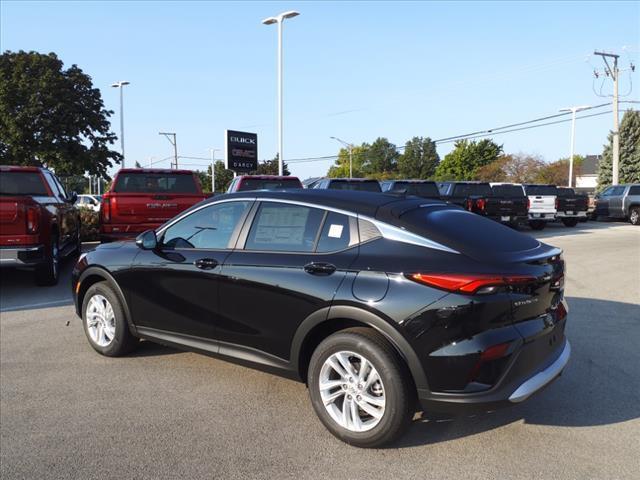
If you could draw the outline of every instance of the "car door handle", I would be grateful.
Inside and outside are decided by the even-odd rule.
[[[200,258],[202,259],[195,260],[194,263],[195,266],[200,269],[207,270],[215,268],[218,264],[218,263],[215,259],[207,258]]]
[[[334,265],[327,263],[316,262],[312,262],[305,265],[304,268],[305,272],[315,275],[330,275],[335,272],[336,268]]]

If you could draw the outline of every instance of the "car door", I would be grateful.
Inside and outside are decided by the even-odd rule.
[[[609,210],[609,216],[618,218],[626,216],[623,209],[623,203],[624,193],[627,187],[623,186],[614,186],[609,197],[609,202],[608,206]]]
[[[309,206],[271,201],[265,201],[256,206],[251,223],[247,222],[238,242],[238,246],[225,261],[220,289],[221,307],[221,318],[217,334],[221,342],[220,353],[236,354],[240,351],[259,352],[285,360],[289,358],[291,341],[298,326],[312,313],[329,306],[348,269],[357,256],[358,248],[357,225],[354,217]]]
[[[239,231],[252,205],[253,200],[223,201],[206,205],[183,217],[159,232],[156,250],[141,250],[135,259],[126,281],[133,318],[136,326],[197,337],[208,340],[214,340],[219,314],[219,283],[222,265],[234,246]]]

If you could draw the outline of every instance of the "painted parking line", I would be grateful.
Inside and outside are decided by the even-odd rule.
[[[2,308],[0,310],[1,313],[23,310],[27,309],[42,308],[71,305],[74,304],[70,298],[65,300],[61,300],[48,302],[37,303],[33,303],[24,305]]]

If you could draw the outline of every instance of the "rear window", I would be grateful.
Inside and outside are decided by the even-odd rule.
[[[298,189],[303,187],[298,179],[269,179],[249,178],[245,178],[241,180],[238,191],[259,190],[268,190],[291,189],[291,188]]]
[[[558,188],[557,191],[557,196],[562,197],[567,197],[574,196],[576,195],[574,190],[569,188]]]
[[[425,197],[439,197],[439,191],[435,183],[404,182],[395,182],[394,187],[389,191],[405,191],[407,194]]]
[[[558,190],[555,186],[551,185],[528,185],[530,186],[525,186],[525,188],[527,195],[557,195]]]
[[[453,196],[459,197],[478,196],[491,196],[492,193],[490,185],[488,184],[455,184],[453,191]]]
[[[382,192],[379,184],[376,180],[370,181],[360,181],[338,180],[332,180],[329,185],[328,189],[341,190],[361,191],[376,192]]]
[[[122,193],[181,193],[196,194],[200,193],[195,182],[193,175],[189,174],[155,173],[126,173],[119,174],[114,189],[115,192]]]
[[[0,171],[0,195],[17,195],[40,196],[50,196],[40,173],[36,172],[2,171]]]
[[[524,197],[525,195],[523,190],[521,186],[513,185],[495,185],[490,187],[495,196],[512,197]]]

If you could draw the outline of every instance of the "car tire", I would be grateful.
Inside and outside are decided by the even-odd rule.
[[[88,289],[83,299],[82,308],[82,319],[84,332],[91,346],[99,353],[106,356],[113,357],[125,355],[133,351],[140,341],[131,332],[124,311],[122,303],[118,295],[108,283],[105,281],[96,283]]]
[[[36,267],[35,276],[36,284],[40,286],[52,286],[57,284],[59,278],[60,256],[57,234],[52,234],[52,239],[48,249],[45,253],[45,258],[43,262]]]
[[[310,361],[307,378],[310,396],[313,407],[320,420],[331,433],[342,441],[358,447],[375,448],[391,443],[401,435],[409,425],[415,412],[415,391],[408,369],[392,346],[377,332],[368,328],[351,328],[336,333],[323,340],[314,351]],[[347,372],[340,360],[347,361],[352,371]],[[332,362],[342,369],[342,374],[332,367]],[[320,382],[334,386],[321,389]]]
[[[633,225],[640,225],[640,207],[633,207],[630,209],[629,216],[629,222]]]
[[[546,222],[541,220],[529,220],[529,225],[532,230],[536,230],[539,231],[544,229],[546,225]]]
[[[562,223],[567,227],[575,227],[578,223],[579,220],[580,219],[571,217],[572,218],[562,218]]]

